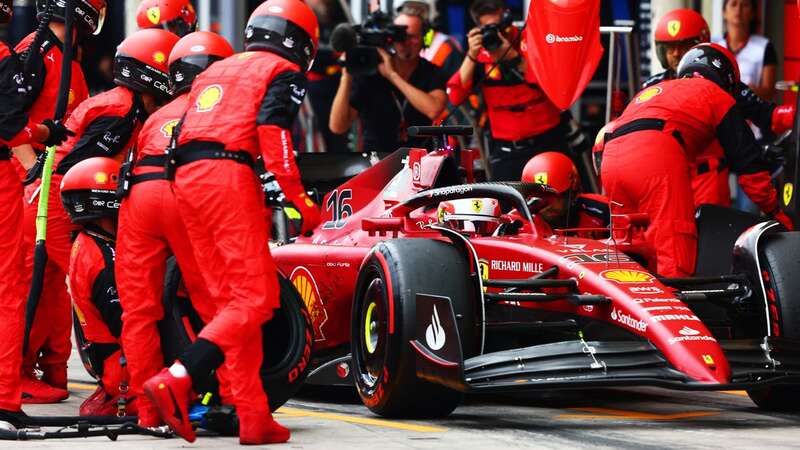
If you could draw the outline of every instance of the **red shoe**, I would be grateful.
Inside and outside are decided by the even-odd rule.
[[[43,373],[42,377],[42,381],[56,388],[60,389],[67,390],[67,366],[65,362],[61,364],[43,365],[39,364]]]
[[[111,415],[116,416],[119,411],[118,406],[119,396],[111,396],[99,385],[97,390],[80,405],[79,412],[79,416],[104,416]],[[127,399],[124,414],[126,416],[137,416],[137,411],[136,397]]]
[[[22,404],[50,404],[59,402],[65,400],[69,397],[69,391],[53,387],[37,379],[31,374],[22,374]]]
[[[175,433],[190,443],[196,441],[196,435],[188,416],[188,407],[192,397],[192,384],[190,376],[175,377],[165,368],[158,374],[146,381],[143,386],[145,393],[155,407],[160,417]]]
[[[144,428],[155,428],[164,425],[164,423],[159,416],[158,412],[152,407],[148,407],[146,408],[142,408],[138,410],[138,425]]]
[[[291,432],[276,421],[268,411],[263,413],[248,413],[239,415],[240,429],[239,428],[240,445],[258,445],[288,442]]]

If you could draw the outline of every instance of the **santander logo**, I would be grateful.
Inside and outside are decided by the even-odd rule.
[[[700,331],[691,328],[687,326],[684,326],[680,331],[679,329],[679,334],[683,335],[684,336],[695,336],[700,334]]]

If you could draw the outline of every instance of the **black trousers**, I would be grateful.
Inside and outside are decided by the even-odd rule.
[[[504,141],[491,138],[490,143],[489,161],[492,181],[520,181],[523,168],[530,159],[540,153],[551,151],[556,151],[569,155],[569,150],[566,138],[566,130],[560,124],[538,135],[516,141]]]

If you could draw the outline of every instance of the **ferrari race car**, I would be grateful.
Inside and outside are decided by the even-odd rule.
[[[283,311],[265,327],[264,383],[274,408],[295,393],[304,379],[313,384],[354,384],[365,406],[381,416],[430,417],[447,415],[456,408],[464,393],[645,385],[686,390],[745,389],[758,406],[769,409],[791,409],[800,406],[800,302],[795,298],[799,290],[800,232],[782,232],[777,222],[730,220],[717,210],[701,212],[701,230],[746,230],[727,243],[719,236],[711,247],[701,244],[700,259],[722,268],[724,273],[681,279],[662,279],[652,269],[652,252],[640,242],[648,221],[645,215],[614,216],[608,239],[596,240],[573,237],[575,230],[553,230],[536,215],[555,194],[547,186],[521,183],[461,183],[461,174],[449,150],[400,149],[342,183],[323,197],[323,222],[311,235],[271,249],[281,273]],[[183,341],[200,326],[182,301],[173,306],[172,324],[184,324]],[[416,133],[441,134],[459,130],[419,128]],[[472,219],[483,213],[491,226]],[[170,283],[178,292],[177,272]]]

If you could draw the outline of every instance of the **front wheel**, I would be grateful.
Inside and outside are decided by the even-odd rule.
[[[439,241],[423,239],[398,239],[378,244],[361,269],[356,287],[351,324],[351,346],[355,384],[363,403],[372,411],[382,416],[420,418],[441,417],[450,414],[460,402],[463,394],[452,389],[418,378],[416,371],[416,354],[409,342],[416,339],[416,294],[423,294],[448,297],[463,326],[459,326],[459,336],[464,357],[473,356],[477,348],[475,336],[475,292],[471,285],[466,260],[453,246]]]

